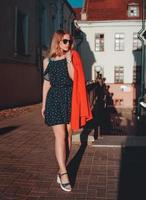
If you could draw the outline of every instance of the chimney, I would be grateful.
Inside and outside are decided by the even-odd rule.
[[[81,15],[81,20],[87,20],[87,16],[86,12],[82,12]]]

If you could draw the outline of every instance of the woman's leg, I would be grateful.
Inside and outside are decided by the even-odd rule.
[[[69,125],[68,123],[66,129],[67,127],[67,135],[66,140],[67,140],[66,144],[67,142],[66,147],[66,164],[67,162],[69,157],[70,151],[71,153],[72,141],[72,131],[70,123]]]
[[[55,137],[55,152],[57,160],[59,167],[59,173],[61,174],[67,172],[66,165],[66,144],[65,140],[66,134],[65,126],[64,124],[60,124],[58,125],[52,126]],[[65,175],[61,177],[62,183],[66,183],[69,182],[68,175]],[[68,189],[71,186],[67,186]]]
[[[69,153],[71,151],[72,143],[72,132],[71,125],[69,124],[67,124],[67,128],[68,136],[68,141]]]

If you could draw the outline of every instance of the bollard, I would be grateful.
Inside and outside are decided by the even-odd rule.
[[[101,135],[101,128],[98,124],[98,130],[97,128],[98,132],[98,136],[97,139],[103,139],[103,137]]]

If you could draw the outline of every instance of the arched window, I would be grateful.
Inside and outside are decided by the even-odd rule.
[[[128,4],[128,17],[139,17],[139,4],[137,3],[132,3]]]

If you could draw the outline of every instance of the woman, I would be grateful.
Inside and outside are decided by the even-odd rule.
[[[55,137],[55,152],[59,167],[59,171],[57,177],[57,181],[62,189],[63,190],[68,192],[72,190],[69,180],[66,165],[66,129],[68,136],[68,143],[69,151],[71,150],[72,134],[72,129],[78,129],[80,125],[84,125],[86,121],[90,119],[91,115],[89,105],[85,106],[85,111],[77,112],[76,109],[79,110],[78,108],[80,104],[80,98],[78,98],[78,91],[80,91],[80,94],[86,99],[82,101],[88,104],[85,91],[83,96],[82,93],[83,88],[85,89],[85,82],[82,69],[78,66],[80,65],[79,56],[76,51],[72,50],[73,43],[73,39],[70,34],[66,33],[62,30],[59,30],[54,33],[49,54],[47,58],[45,58],[43,62],[44,72],[43,96],[42,105],[42,115],[44,118],[47,125],[52,127]],[[80,120],[80,113],[82,113],[85,120]],[[84,87],[80,87],[81,85],[79,80],[84,83]],[[87,112],[87,116],[84,116],[84,112]],[[79,78],[79,72],[82,75]],[[81,121],[81,124],[75,121]],[[79,70],[75,68],[79,68],[82,70]]]

